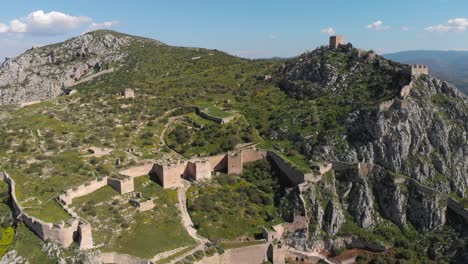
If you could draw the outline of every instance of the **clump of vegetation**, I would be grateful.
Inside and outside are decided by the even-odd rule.
[[[191,187],[188,192],[188,208],[195,226],[201,235],[205,236],[211,239],[226,239],[230,240],[242,235],[246,235],[251,237],[260,232],[262,226],[270,226],[283,220],[279,216],[277,200],[281,192],[281,187],[276,174],[271,167],[270,163],[264,159],[245,166],[243,176],[227,175],[223,174],[214,178],[212,182]]]
[[[209,121],[200,126],[192,126],[190,123],[182,122],[175,124],[166,137],[169,147],[188,158],[196,155],[205,156],[226,152],[235,148],[237,144],[255,142],[256,140],[255,132],[253,128],[245,124],[242,119],[238,119],[226,124],[222,125]],[[195,122],[201,122],[196,120],[195,120]]]

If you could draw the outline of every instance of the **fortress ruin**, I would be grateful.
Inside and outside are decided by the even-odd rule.
[[[415,77],[416,78],[420,77],[422,75],[428,75],[429,73],[429,69],[427,65],[424,65],[414,64],[410,66],[411,68],[411,75]]]
[[[344,35],[337,35],[335,36],[331,36],[330,38],[329,45],[330,49],[335,49],[339,47],[341,45],[345,45]]]
[[[243,174],[243,165],[247,163],[263,159],[269,158],[293,186],[312,178],[312,173],[305,173],[272,151],[264,150],[253,148],[248,148],[219,155],[189,160],[184,160],[169,164],[167,163],[155,163],[150,173],[156,175],[163,188],[176,188],[181,186],[182,182],[182,178],[193,180],[202,180],[211,178],[212,172],[219,171],[224,171],[228,174]]]

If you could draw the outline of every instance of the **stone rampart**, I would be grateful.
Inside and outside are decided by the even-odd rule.
[[[272,151],[267,151],[267,155],[274,163],[277,167],[288,179],[291,185],[296,185],[304,182],[309,179],[313,177],[312,173],[305,173],[281,157],[279,155]]]
[[[68,205],[72,204],[72,199],[80,197],[85,196],[92,193],[105,186],[108,184],[108,177],[104,177],[101,179],[97,179],[65,191],[65,193],[59,196],[59,200]]]
[[[394,99],[390,99],[392,100],[388,100],[380,103],[379,108],[380,111],[382,111],[390,109],[390,108],[394,103]]]
[[[175,188],[180,186],[182,177],[190,178],[196,180],[201,180],[211,178],[212,171],[225,171],[229,174],[242,174],[243,170],[243,164],[255,161],[269,157],[283,174],[287,177],[291,185],[295,185],[313,179],[313,173],[305,173],[275,153],[271,151],[253,148],[248,148],[225,154],[194,159],[187,161],[179,161],[174,164],[154,163],[151,173],[156,175],[164,188]]]
[[[122,194],[128,193],[134,191],[134,181],[132,177],[127,177],[123,179],[119,179],[107,178],[107,184],[113,188],[121,194]]]
[[[155,163],[152,168],[151,173],[157,174],[156,175],[161,184],[165,188],[176,188],[180,186],[181,182],[181,177],[185,176],[185,171],[187,166],[187,162],[181,161],[176,164],[163,164]]]
[[[259,149],[249,148],[247,149],[243,149],[241,152],[243,163],[245,163],[257,161],[263,159],[265,159],[267,156],[267,151]]]
[[[219,155],[212,156],[203,158],[207,160],[211,163],[211,167],[212,171],[218,171],[227,170],[227,155],[225,154],[221,154]]]
[[[412,88],[413,88],[414,83],[412,80],[410,83],[402,88],[400,94],[401,97],[406,98],[410,93]]]
[[[78,241],[80,249],[88,249],[93,248],[92,229],[90,224],[86,222],[81,222],[78,227],[78,235],[79,233]]]
[[[48,223],[36,218],[29,215],[24,211],[17,199],[16,194],[16,188],[14,180],[6,173],[4,171],[1,178],[9,184],[10,189],[10,193],[14,210],[14,214],[17,218],[22,220],[29,228],[43,240],[49,240],[54,241],[60,244],[65,247],[67,247],[71,245],[73,241],[73,235],[75,231],[77,231],[79,222],[78,219],[72,219],[68,223],[59,225],[53,225],[52,223]]]
[[[243,169],[243,165],[242,154],[238,152],[227,153],[227,164],[228,162],[227,173],[230,174],[242,174]]]
[[[453,212],[462,217],[466,225],[467,223],[468,225],[468,209],[466,208],[461,204],[457,201],[450,197],[449,197],[447,201],[447,207],[453,211]]]
[[[333,170],[337,171],[341,171],[350,169],[356,166],[356,164],[349,163],[338,161],[331,161]]]
[[[196,160],[192,160],[188,162],[187,166],[187,170],[186,172],[190,178],[194,178],[193,179],[198,181],[199,180],[210,179],[211,177],[212,168],[211,164],[208,160],[204,159],[198,159]]]
[[[411,66],[411,72],[412,76],[416,77],[417,78],[421,75],[425,75],[429,74],[429,67],[428,69],[427,65],[422,65],[414,64],[412,65]]]

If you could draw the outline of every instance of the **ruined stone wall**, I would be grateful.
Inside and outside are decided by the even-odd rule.
[[[429,70],[427,66],[425,65],[420,65],[415,64],[411,65],[411,73],[414,77],[418,78],[421,75],[427,75],[429,72]]]
[[[414,83],[412,80],[410,83],[402,88],[400,94],[401,97],[406,98],[410,93],[412,88],[413,88]]]
[[[208,114],[203,111],[198,107],[196,107],[196,110],[197,114],[206,119],[209,120],[213,121],[219,124],[224,124],[224,120],[221,118],[216,117],[208,115]]]
[[[344,37],[345,36],[339,35],[335,36],[331,36],[330,38],[329,47],[332,49],[336,49],[339,45],[343,45],[345,44]]]
[[[67,247],[71,245],[73,241],[73,234],[77,231],[79,223],[77,219],[73,219],[63,226],[55,225],[48,223],[36,218],[29,215],[24,211],[17,199],[16,194],[16,185],[14,181],[7,173],[3,172],[0,178],[1,178],[8,183],[10,189],[10,193],[15,216],[20,218],[25,224],[29,228],[37,235],[43,240],[49,240],[54,241],[60,244],[65,247]]]
[[[356,164],[349,163],[338,161],[331,161],[333,170],[338,171],[340,171],[350,169],[354,167],[355,165]]]
[[[225,154],[221,154],[219,155],[207,157],[203,158],[209,161],[211,165],[211,170],[214,171],[218,171],[227,170],[227,155]]]
[[[89,223],[85,222],[81,222],[78,227],[79,241],[78,241],[80,249],[89,249],[93,247],[92,230],[91,226]]]
[[[328,163],[326,164],[320,165],[319,167],[319,171],[320,175],[322,175],[326,173],[331,170],[332,170],[333,166],[332,163]]]
[[[60,201],[61,201],[67,205],[68,205],[72,204],[72,200],[75,198],[82,197],[94,192],[99,189],[106,186],[108,184],[108,180],[107,177],[103,177],[103,178],[99,180],[97,179],[65,191],[65,194],[63,194],[58,197]]]
[[[291,185],[297,185],[301,183],[306,181],[307,179],[312,178],[312,174],[306,174],[279,156],[279,155],[272,151],[268,151],[268,156],[274,163],[278,168],[288,179]]]
[[[243,149],[241,152],[242,156],[242,160],[244,164],[250,162],[259,161],[257,160],[265,159],[267,156],[267,151],[263,150],[253,149],[255,148],[250,148],[248,149]]]
[[[168,165],[164,164],[154,164],[152,171],[156,174],[163,188],[175,188],[180,186],[181,182],[181,177],[185,175],[186,173],[187,162],[181,161],[180,163]]]
[[[453,211],[458,215],[462,217],[466,225],[467,223],[468,225],[468,209],[467,209],[461,204],[457,201],[450,197],[449,197],[447,201],[447,207]]]
[[[199,160],[194,163],[194,171],[192,175],[195,180],[199,180],[210,179],[211,177],[212,169],[211,163],[207,160]]]
[[[243,165],[242,154],[238,152],[234,152],[232,153],[228,153],[227,158],[228,167],[227,168],[227,173],[230,174],[242,174],[243,169]]]
[[[113,188],[121,194],[129,193],[130,192],[134,191],[134,181],[132,177],[127,177],[129,178],[119,179],[107,178],[107,184]]]

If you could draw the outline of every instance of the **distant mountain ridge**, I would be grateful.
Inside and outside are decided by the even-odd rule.
[[[468,94],[468,51],[448,51],[426,50],[417,50],[413,51],[406,51],[388,54],[384,54],[383,56],[389,59],[399,62],[409,64],[427,64],[430,68],[430,72],[441,79],[452,83],[458,87],[462,91],[466,94]]]

